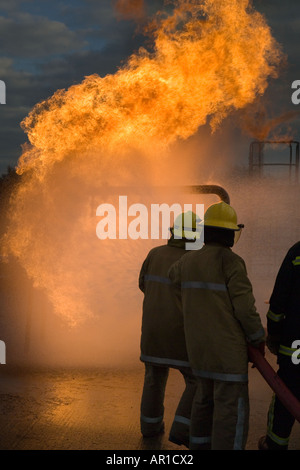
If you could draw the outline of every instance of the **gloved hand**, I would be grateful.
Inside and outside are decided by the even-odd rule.
[[[266,344],[264,340],[263,341],[257,342],[253,344],[252,342],[251,346],[257,349],[258,349],[263,356],[264,358],[265,354],[265,344]],[[252,364],[251,368],[255,368],[256,367],[252,361],[252,360],[249,361],[253,363]]]
[[[265,347],[266,343],[265,341],[265,337],[264,337],[259,340],[254,342],[249,343],[251,344],[251,345],[259,350],[264,357],[265,355]]]
[[[280,342],[280,338],[276,336],[268,335],[266,340],[266,344],[269,350],[272,354],[277,355],[279,350]]]

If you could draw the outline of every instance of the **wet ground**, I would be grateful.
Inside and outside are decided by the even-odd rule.
[[[40,368],[32,369],[0,365],[0,450],[181,450],[185,449],[168,442],[168,433],[183,385],[183,381],[179,372],[172,369],[167,386],[165,404],[165,419],[166,433],[158,439],[142,440],[139,429],[139,409],[143,378],[143,365],[138,363],[135,368],[87,369]],[[265,433],[266,415],[272,392],[256,369],[249,368],[249,384],[251,405],[250,427],[247,450],[257,450],[257,439]],[[300,450],[300,425],[296,422],[290,441],[290,449]]]

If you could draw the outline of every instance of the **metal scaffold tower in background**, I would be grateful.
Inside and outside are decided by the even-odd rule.
[[[249,157],[249,171],[251,175],[263,176],[264,172],[264,167],[288,167],[288,176],[291,182],[299,183],[299,142],[292,140],[285,140],[283,141],[254,141],[250,144]],[[279,150],[284,151],[283,157],[285,161],[277,160],[282,158],[282,154]],[[266,152],[268,152],[268,158],[266,158]]]

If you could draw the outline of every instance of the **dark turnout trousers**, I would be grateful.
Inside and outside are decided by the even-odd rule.
[[[248,382],[230,382],[197,377],[197,388],[192,408],[190,434],[190,450],[244,450],[246,443],[248,434],[249,422],[249,407]]]
[[[144,437],[150,437],[160,433],[163,429],[164,405],[165,390],[169,372],[169,367],[156,365],[145,363],[145,375],[143,391],[141,403],[141,413],[140,417],[141,431]],[[196,380],[189,368],[180,368],[179,370],[183,377],[185,382],[185,388],[183,392],[178,405],[170,432],[170,438],[175,441],[188,445],[189,439],[190,419],[193,400],[196,389]]]
[[[290,414],[275,395],[273,395],[273,398],[269,408],[268,414],[267,437],[266,443],[271,450],[287,450],[290,436],[295,420],[294,416]],[[284,357],[280,354],[279,363],[278,376],[282,379],[285,384],[298,400],[300,400],[300,364],[293,364],[290,356]]]

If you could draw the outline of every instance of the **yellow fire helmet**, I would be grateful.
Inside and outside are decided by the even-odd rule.
[[[173,233],[175,238],[180,239],[185,238],[191,240],[197,238],[196,232],[199,232],[200,224],[201,220],[198,215],[191,211],[186,212],[181,214],[176,217],[174,224]]]
[[[206,211],[204,217],[204,225],[213,227],[218,228],[230,229],[235,231],[234,244],[238,243],[243,227],[244,229],[244,224],[237,224],[237,215],[235,211],[231,206],[224,202],[220,202],[210,206]]]
[[[228,204],[224,202],[220,202],[210,206],[206,211],[204,217],[204,225],[218,228],[222,228],[234,230],[238,231],[242,228],[240,224],[237,224],[237,215],[234,209]]]

